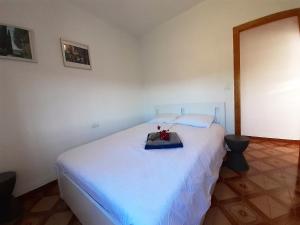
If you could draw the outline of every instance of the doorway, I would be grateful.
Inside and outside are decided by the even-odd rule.
[[[300,26],[300,9],[293,9],[264,17],[236,27],[233,29],[234,45],[234,70],[235,112],[235,134],[242,135],[281,139],[299,140],[300,132],[300,119],[298,125],[296,125],[298,116],[296,112],[300,113],[300,109],[292,110],[297,102],[296,95],[300,95],[296,85],[300,85],[298,78],[300,77],[300,66],[298,66],[300,59],[300,34],[299,30]],[[284,125],[289,126],[289,133],[282,129]],[[291,55],[292,50],[298,54]],[[290,126],[299,126],[294,129]],[[275,44],[283,44],[280,46]],[[288,117],[284,118],[287,114]]]

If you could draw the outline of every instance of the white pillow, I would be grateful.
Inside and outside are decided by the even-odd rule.
[[[209,128],[213,122],[214,120],[214,116],[209,115],[193,114],[188,114],[178,117],[175,121],[175,123],[178,124],[187,125],[202,128]]]
[[[150,120],[149,123],[159,123],[157,124],[166,123],[174,123],[174,122],[179,116],[178,114],[172,113],[167,113],[163,114],[160,114],[156,115],[154,119]]]

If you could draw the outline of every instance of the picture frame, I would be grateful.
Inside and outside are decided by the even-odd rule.
[[[62,53],[64,66],[67,67],[78,68],[82,69],[91,70],[92,68],[91,63],[89,50],[89,46],[87,45],[72,41],[67,40],[60,38]]]
[[[4,59],[21,61],[32,62],[37,62],[36,55],[34,47],[34,31],[31,29],[23,27],[13,25],[5,24],[0,23],[0,59]]]

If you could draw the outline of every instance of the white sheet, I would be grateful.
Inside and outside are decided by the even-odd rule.
[[[156,131],[156,124],[143,124],[115,134],[88,144],[81,146],[66,152],[59,157],[57,163],[59,170],[65,173],[111,215],[113,219],[125,225],[198,225],[210,206],[212,188],[218,177],[219,171],[225,152],[223,148],[224,129],[218,125],[214,124],[209,128],[197,128],[189,126],[179,125],[172,126],[171,131],[177,132],[183,142],[184,148],[168,150],[144,150],[147,133]]]

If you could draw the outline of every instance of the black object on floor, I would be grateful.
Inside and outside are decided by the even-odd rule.
[[[228,157],[225,163],[226,166],[236,171],[245,171],[249,169],[249,166],[243,154],[244,150],[245,151],[249,144],[250,140],[251,139],[245,136],[231,135],[226,135],[225,137],[225,141],[230,150],[227,155]]]
[[[14,172],[6,172],[4,173],[0,173],[0,223],[8,222],[13,220],[20,216],[21,212],[21,207],[17,200],[12,196],[12,193],[15,185],[16,179],[16,173]]]

